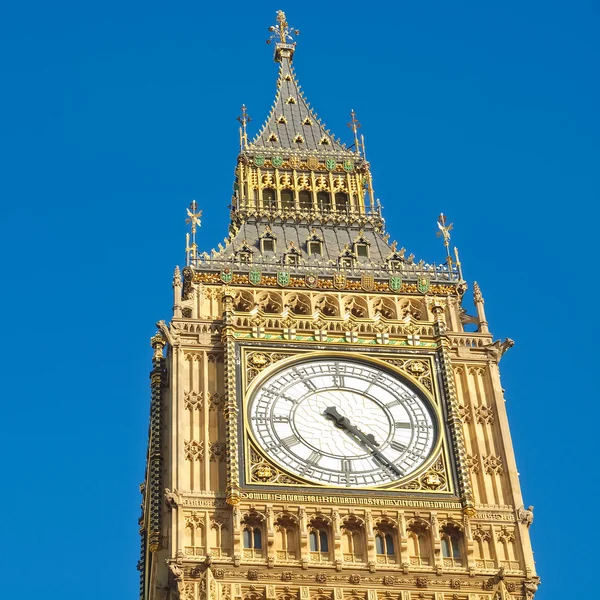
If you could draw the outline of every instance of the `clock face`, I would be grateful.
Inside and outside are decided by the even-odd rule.
[[[269,457],[281,467],[307,480],[321,484],[344,487],[365,487],[386,485],[403,478],[420,467],[428,458],[435,444],[437,434],[434,413],[428,402],[398,377],[369,363],[343,359],[317,359],[296,363],[273,374],[255,391],[248,405],[248,420],[255,438]]]

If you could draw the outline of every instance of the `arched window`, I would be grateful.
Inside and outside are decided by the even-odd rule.
[[[363,562],[365,559],[364,553],[365,547],[365,535],[364,522],[360,518],[350,514],[344,521],[341,529],[342,535],[342,548],[343,558],[345,562]]]
[[[302,210],[307,210],[312,208],[312,196],[311,192],[306,190],[299,191],[299,205]]]
[[[408,538],[408,548],[410,560],[410,564],[418,566],[426,566],[431,564],[431,550],[429,525],[425,522],[419,520],[415,520],[410,524],[407,532]]]
[[[326,561],[330,561],[329,550],[329,542],[330,524],[323,516],[317,516],[311,520],[309,526],[309,548],[311,556],[310,559],[313,562]]]
[[[259,527],[246,526],[243,531],[243,542],[244,548],[249,549],[258,550],[262,550],[262,533]]]
[[[281,205],[283,210],[292,210],[294,207],[294,195],[293,191],[288,189],[281,190]]]
[[[252,511],[246,515],[242,521],[242,540],[244,557],[249,558],[258,558],[263,557],[263,533],[262,529],[264,522],[264,515],[255,511]]]
[[[463,557],[462,546],[463,535],[458,526],[450,523],[441,528],[441,549],[445,567],[446,566],[462,566],[463,562],[462,557]]]
[[[345,212],[349,209],[348,199],[348,195],[343,192],[339,192],[335,194],[335,207],[337,211]]]
[[[397,531],[397,524],[383,519],[382,521],[378,522],[375,531],[375,546],[377,557],[377,561],[380,563],[396,563],[395,542],[395,536],[394,532]]]
[[[317,204],[320,211],[327,212],[331,210],[331,198],[328,192],[321,191],[317,193]]]
[[[277,558],[283,560],[294,560],[298,558],[299,550],[297,541],[298,537],[297,533],[298,529],[297,522],[297,518],[287,513],[282,513],[277,519],[275,527],[275,546]]]
[[[276,194],[274,189],[270,188],[263,188],[262,194],[263,208],[272,209],[276,208]]]

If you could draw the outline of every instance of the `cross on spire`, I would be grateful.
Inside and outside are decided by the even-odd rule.
[[[360,122],[356,118],[356,114],[352,108],[350,115],[351,115],[351,121],[346,125],[353,131],[354,137],[354,141],[355,147],[357,152],[360,152],[358,137],[357,131],[361,126]]]
[[[240,134],[240,145],[241,149],[248,145],[247,132],[246,127],[247,123],[252,121],[247,112],[245,105],[243,104],[241,108],[241,114],[236,119],[241,123]]]

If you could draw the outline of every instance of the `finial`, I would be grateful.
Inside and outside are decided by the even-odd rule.
[[[202,214],[202,210],[198,211],[198,205],[194,199],[187,210],[188,217],[186,220],[186,224],[191,224],[191,246],[190,243],[190,235],[186,233],[186,252],[187,256],[186,263],[189,267],[190,259],[195,260],[196,256],[197,247],[195,238],[197,227],[201,226],[200,218]]]
[[[447,224],[447,220],[446,216],[441,212],[439,216],[437,222],[439,231],[437,233],[437,237],[443,237],[447,253],[447,260],[450,267],[452,263],[452,260],[449,249],[450,233],[449,233],[453,228],[453,223]]]
[[[350,115],[351,115],[351,121],[346,125],[353,131],[354,137],[354,145],[358,154],[360,154],[360,149],[357,132],[361,125],[356,118],[356,114],[352,108]]]
[[[281,58],[287,58],[291,61],[293,56],[295,45],[293,41],[293,35],[299,35],[299,30],[290,28],[289,24],[283,11],[279,10],[276,18],[277,24],[268,28],[271,33],[271,37],[267,40],[267,44],[271,44],[275,39],[276,43],[275,54],[274,58],[275,62],[281,62]]]
[[[240,149],[242,150],[248,146],[247,131],[246,125],[252,120],[249,116],[246,108],[244,103],[241,108],[241,114],[236,119],[241,123],[240,138]]]

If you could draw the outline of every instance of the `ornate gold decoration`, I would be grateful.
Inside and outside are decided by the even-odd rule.
[[[247,385],[263,370],[269,366],[292,355],[293,354],[270,352],[264,352],[259,351],[255,352],[251,352],[246,355],[246,359],[247,367],[246,371]]]
[[[397,368],[397,369],[413,378],[423,385],[428,391],[433,391],[432,375],[430,365],[428,361],[417,359],[384,358],[383,360]]]
[[[295,277],[291,276],[286,287],[312,289],[334,290],[333,279],[319,276],[317,285],[313,287],[307,286],[305,277]],[[373,292],[377,292],[386,293],[390,295],[405,294],[417,294],[418,291],[416,283],[403,283],[401,289],[393,292],[392,293],[389,287],[387,279],[386,281],[376,281],[374,287]],[[222,284],[219,272],[194,272],[194,283],[213,284]],[[429,294],[447,296],[457,295],[457,289],[455,285],[441,284],[432,284],[429,290]],[[248,286],[248,279],[246,274],[238,274],[234,273],[230,283],[233,285]],[[275,276],[263,276],[261,282],[261,287],[280,287]],[[360,280],[347,279],[345,289],[349,291],[362,291]]]
[[[261,483],[274,483],[290,485],[306,485],[306,483],[292,477],[283,472],[272,464],[257,451],[253,444],[249,442],[250,468],[250,481]]]
[[[405,483],[398,488],[403,490],[442,491],[446,491],[449,489],[448,484],[448,479],[446,471],[445,462],[441,453],[432,466],[424,473],[410,481]]]

